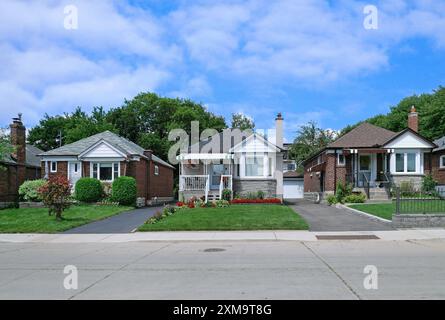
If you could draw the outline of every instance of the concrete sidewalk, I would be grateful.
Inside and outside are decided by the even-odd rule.
[[[411,240],[445,239],[445,229],[410,229],[408,230],[376,231],[322,232],[300,231],[285,230],[279,231],[214,231],[182,232],[144,232],[113,234],[0,234],[0,242],[25,243],[114,243],[137,242],[164,241],[209,241],[242,240],[247,241],[251,240],[286,241],[298,241],[302,242],[311,241],[326,241],[320,240],[316,236],[340,236],[347,237],[351,240],[359,240],[359,236],[374,236],[378,238],[374,241],[391,241],[398,240],[402,241]]]

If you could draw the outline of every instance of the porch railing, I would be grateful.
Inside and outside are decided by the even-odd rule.
[[[219,198],[222,199],[223,190],[226,189],[232,190],[233,183],[232,180],[232,176],[230,175],[221,175],[219,190]]]
[[[210,179],[209,175],[182,175],[180,176],[179,187],[179,191],[204,191],[205,198],[205,202],[209,201],[208,200],[208,196],[210,188]]]
[[[363,185],[367,198],[370,199],[370,182],[367,175],[363,173],[362,172],[363,178]]]

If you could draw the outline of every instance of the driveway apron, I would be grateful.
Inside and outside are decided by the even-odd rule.
[[[107,218],[103,220],[97,221],[81,226],[66,231],[63,233],[70,234],[90,234],[113,233],[130,233],[136,228],[143,224],[148,218],[152,217],[157,210],[163,206],[159,207],[148,207],[136,209],[124,212],[114,216]]]
[[[317,204],[307,201],[301,200],[290,206],[308,222],[310,231],[369,231],[394,230],[389,223],[380,222],[352,212],[346,209],[342,209],[322,204]]]

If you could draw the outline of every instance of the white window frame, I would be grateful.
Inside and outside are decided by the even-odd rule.
[[[267,163],[266,162],[264,158],[264,156],[253,155],[249,155],[245,157],[245,167],[244,165],[245,173],[245,177],[248,178],[255,178],[264,177],[264,169]],[[247,165],[250,164],[254,164],[254,162],[252,163],[248,163],[250,160],[247,159],[254,159],[253,162],[256,159],[262,159],[262,174],[252,175],[247,175]]]
[[[445,155],[441,155],[439,158],[439,168],[441,169],[445,169]]]
[[[397,175],[414,175],[423,174],[423,152],[415,150],[411,150],[405,149],[407,150],[399,150],[393,153],[393,155],[391,158],[391,173]],[[414,154],[415,156],[415,171],[408,171],[408,154]],[[403,155],[403,171],[396,171],[396,160],[397,154],[399,154]]]
[[[52,173],[56,173],[57,171],[57,165],[58,167],[57,161],[50,161],[50,172]],[[53,171],[53,164],[55,164],[55,168]]]
[[[95,162],[90,162],[90,177],[94,179],[93,170],[94,172],[93,167],[95,163],[97,166],[97,175],[96,179],[103,182],[113,182],[114,180],[114,175],[115,171],[114,170],[115,164],[118,164],[118,173],[117,177],[121,177],[121,173],[120,162],[115,162],[117,161],[112,162],[106,161],[93,161]],[[100,177],[100,170],[101,164],[111,164],[111,180],[101,180]]]
[[[346,158],[344,154],[342,153],[338,153],[337,156],[337,165],[340,166],[345,166],[346,162]],[[341,163],[340,159],[340,156],[343,156],[343,160]]]
[[[159,167],[160,166],[156,165],[154,167],[154,175],[159,175]]]

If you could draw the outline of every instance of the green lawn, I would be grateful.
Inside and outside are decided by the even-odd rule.
[[[5,209],[0,211],[0,233],[55,233],[67,230],[93,221],[100,220],[118,213],[132,209],[131,207],[117,206],[76,205],[66,210],[63,214],[64,220],[58,222],[53,215],[49,217],[47,208],[42,208]]]
[[[420,214],[424,213],[445,214],[445,200],[417,200],[415,199],[411,201],[402,201],[400,205],[400,212],[406,214]],[[377,204],[371,204],[349,205],[352,208],[380,217],[390,220],[392,220],[392,214],[396,212],[395,202],[391,203]]]
[[[226,208],[208,208],[182,209],[174,214],[163,219],[153,224],[145,224],[139,227],[139,231],[156,231],[205,230],[289,230],[306,230],[308,227],[305,221],[289,207],[281,205],[233,205]]]
[[[392,220],[392,215],[395,211],[395,205],[392,203],[386,203],[382,204],[367,204],[353,205],[349,205],[349,207],[380,217],[388,220]]]

